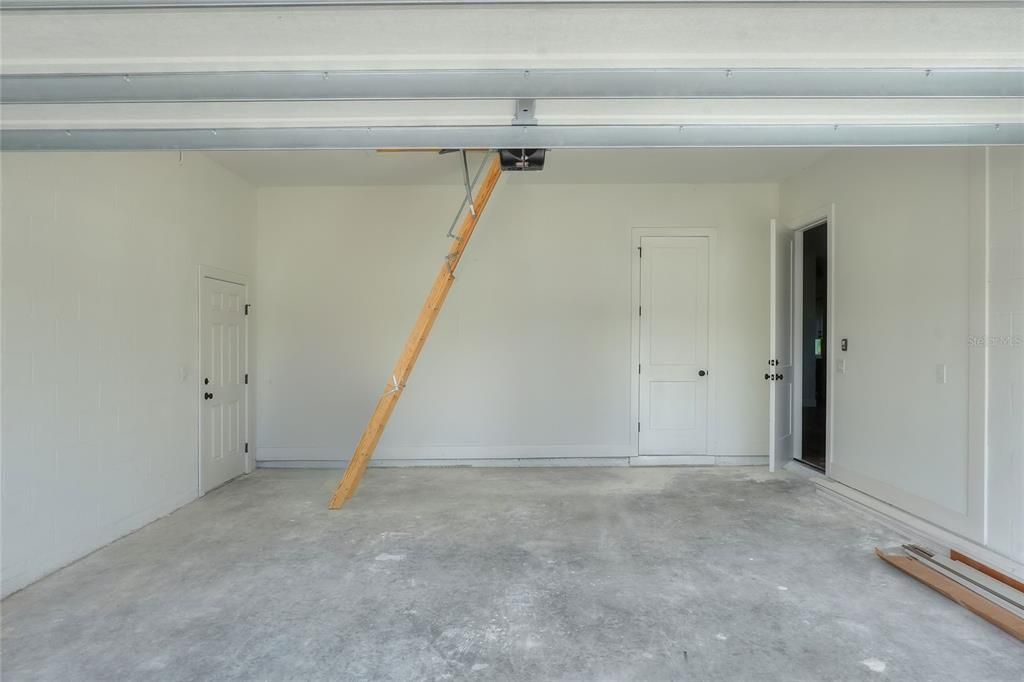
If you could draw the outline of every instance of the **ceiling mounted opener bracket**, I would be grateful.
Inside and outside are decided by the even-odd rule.
[[[513,118],[513,125],[524,126],[532,126],[537,125],[535,113],[536,100],[532,98],[520,98],[515,101],[515,110]]]

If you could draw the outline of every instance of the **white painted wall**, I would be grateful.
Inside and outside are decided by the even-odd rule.
[[[988,157],[989,235],[989,307],[988,474],[988,541],[995,550],[1024,562],[1024,148],[992,148]]]
[[[713,267],[717,321],[710,449],[713,454],[766,456],[767,418],[763,371],[767,346],[767,313],[761,293],[767,277],[768,221],[777,209],[777,185],[527,185],[507,176],[498,188],[460,268],[459,277],[378,450],[376,461],[404,458],[624,457],[635,454],[629,442],[637,427],[630,417],[631,385],[631,227],[716,227],[717,262]],[[459,187],[270,188],[259,190],[255,324],[260,338],[259,461],[339,461],[348,459],[449,245],[444,235],[461,195]]]
[[[1024,559],[1024,343],[1024,150],[868,150],[835,150],[782,185],[764,184],[547,184],[504,179],[463,263],[458,281],[378,453],[378,460],[628,456],[630,451],[631,227],[716,227],[716,334],[710,450],[724,457],[765,456],[767,416],[763,376],[767,342],[767,219],[778,212],[791,225],[817,217],[833,201],[837,214],[837,338],[850,337],[849,372],[835,380],[835,477],[1019,560]],[[2,438],[3,590],[5,594],[196,497],[196,270],[200,263],[254,275],[259,403],[257,457],[264,462],[336,462],[348,458],[448,244],[444,232],[461,192],[454,186],[287,187],[255,190],[202,155],[150,154],[4,154],[2,160]],[[972,431],[979,405],[987,411],[987,454]],[[948,365],[949,383],[935,383],[935,364]],[[978,347],[969,342],[978,335],[993,337]]]
[[[186,154],[180,164],[177,153],[61,154],[3,154],[2,261],[2,590],[5,595],[197,497],[197,282],[200,263],[251,274],[253,267],[254,194],[246,183],[200,154]]]
[[[846,359],[847,372],[834,375],[833,476],[838,480],[1016,559],[1024,558],[1021,545],[1024,450],[1022,444],[1021,344],[996,347],[972,344],[972,337],[985,337],[987,317],[994,332],[1020,335],[1022,302],[1022,150],[1014,149],[973,150],[951,149],[869,149],[836,151],[784,183],[781,190],[782,215],[787,224],[794,227],[819,216],[830,203],[836,204],[835,339],[849,338],[849,351],[832,360]],[[948,383],[937,381],[938,364],[947,365]],[[988,453],[982,435],[988,403]],[[991,290],[991,307],[986,302],[986,281]],[[986,375],[985,354],[992,365]]]

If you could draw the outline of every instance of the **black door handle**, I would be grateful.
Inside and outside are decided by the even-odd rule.
[[[764,376],[764,378],[767,382],[767,380],[771,380],[771,375],[767,373]]]
[[[206,392],[205,394],[204,392],[204,398],[205,400],[209,400],[213,398],[214,397],[213,393]]]
[[[706,376],[707,373],[706,370],[701,369],[698,373],[699,376],[702,377]]]

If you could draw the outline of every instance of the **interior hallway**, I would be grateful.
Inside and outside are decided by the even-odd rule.
[[[1013,638],[878,560],[871,550],[901,542],[897,536],[871,520],[819,497],[808,480],[789,474],[771,475],[758,468],[435,469],[371,469],[356,497],[339,513],[325,507],[340,471],[259,469],[12,596],[3,603],[3,671],[5,680],[503,679],[658,680],[780,679],[1019,680],[1023,650]]]

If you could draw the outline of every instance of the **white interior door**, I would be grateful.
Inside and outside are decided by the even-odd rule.
[[[247,363],[247,326],[245,322],[246,288],[242,285],[203,276],[200,285],[201,401],[200,490],[204,493],[243,473],[245,469],[245,457],[247,418],[246,381]]]
[[[707,454],[709,259],[709,241],[707,237],[642,237],[640,246],[639,373],[639,455],[682,455]]]
[[[774,218],[770,224],[770,357],[766,374],[769,385],[769,453],[770,471],[777,471],[793,458],[794,440],[793,379],[794,370],[793,351],[793,332],[794,322],[793,311],[794,235],[792,231],[778,225]]]

